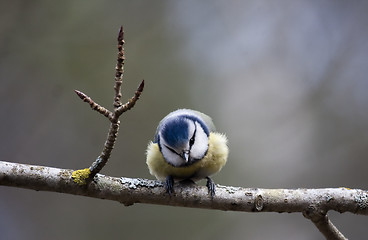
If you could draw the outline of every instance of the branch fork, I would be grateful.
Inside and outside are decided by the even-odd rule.
[[[123,82],[125,55],[124,47],[122,46],[125,44],[123,27],[121,25],[117,39],[118,43],[118,54],[116,67],[114,91],[115,91],[114,102],[113,101],[114,110],[111,111],[95,102],[93,99],[82,92],[77,90],[74,91],[83,101],[89,104],[91,108],[106,117],[111,122],[107,137],[102,152],[92,164],[89,168],[74,171],[72,175],[74,182],[80,185],[84,185],[90,183],[97,173],[99,173],[106,164],[110,156],[116,142],[120,124],[119,117],[125,112],[133,108],[143,91],[144,87],[144,80],[142,80],[133,97],[128,100],[125,104],[121,103],[122,94],[121,90],[121,86]]]

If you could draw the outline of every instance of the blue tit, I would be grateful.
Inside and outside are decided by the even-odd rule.
[[[210,176],[220,171],[227,161],[228,153],[227,139],[225,135],[216,132],[215,127],[210,117],[200,112],[188,109],[180,109],[170,113],[160,121],[155,134],[154,141],[149,143],[147,150],[147,156],[146,161],[151,175],[155,176],[157,179],[165,182],[166,191],[171,195],[173,189],[174,181],[190,180],[197,181],[206,178],[208,190],[212,198],[215,194],[215,185]]]

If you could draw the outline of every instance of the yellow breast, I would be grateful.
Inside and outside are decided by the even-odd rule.
[[[167,176],[171,176],[175,178],[180,180],[187,179],[198,180],[214,174],[221,170],[221,169],[226,163],[228,155],[229,150],[227,144],[227,139],[225,135],[218,133],[211,132],[209,136],[209,147],[207,153],[204,158],[189,166],[181,167],[175,167],[167,163],[159,150],[159,147],[157,143],[150,142],[147,149],[147,157],[146,161],[151,175],[155,176],[158,180],[165,180]]]

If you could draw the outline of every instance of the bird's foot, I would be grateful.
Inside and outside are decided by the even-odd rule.
[[[211,197],[212,200],[215,195],[215,191],[216,189],[214,181],[209,177],[206,177],[207,181],[207,184],[206,185],[208,189],[208,191]]]
[[[172,176],[167,176],[166,179],[164,186],[165,185],[166,192],[171,196],[172,192],[173,192],[174,180]]]

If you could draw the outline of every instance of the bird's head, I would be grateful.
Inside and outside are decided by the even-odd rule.
[[[158,133],[158,142],[160,150],[163,156],[168,163],[176,167],[188,166],[203,158],[206,154],[208,149],[208,142],[209,130],[203,120],[198,117],[190,115],[178,115],[167,118],[162,124],[162,126]]]

